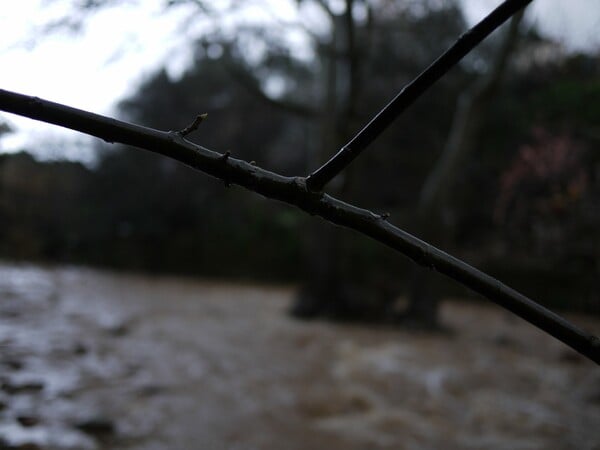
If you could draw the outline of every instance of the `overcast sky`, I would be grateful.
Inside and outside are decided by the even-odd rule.
[[[143,2],[127,2],[117,8],[104,10],[91,18],[82,32],[76,35],[64,33],[48,34],[34,42],[36,31],[51,19],[65,14],[69,9],[70,1],[20,0],[6,3],[0,16],[0,88],[37,96],[103,114],[114,114],[115,102],[135,89],[136,83],[146,74],[164,64],[174,76],[184,69],[189,56],[187,44],[193,34],[198,32],[198,25],[184,34],[180,25],[191,12],[185,8],[163,9],[164,0],[147,0]],[[544,33],[563,42],[571,50],[598,51],[600,47],[600,0],[534,0],[529,16]],[[22,148],[43,148],[43,157],[91,160],[93,153],[82,150],[89,146],[73,145],[73,139],[84,139],[72,132],[0,112],[0,120],[8,121],[18,131],[0,141],[0,151],[15,151]],[[472,24],[479,20],[501,2],[497,0],[463,0],[466,6],[467,18]],[[277,14],[289,18],[294,10],[286,0],[269,0],[277,5]]]

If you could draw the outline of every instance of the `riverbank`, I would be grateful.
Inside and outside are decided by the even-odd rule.
[[[434,335],[396,329],[296,321],[285,315],[294,289],[115,273],[77,268],[43,268],[35,266],[1,264],[0,269],[0,434],[6,448],[82,449],[158,449],[175,448],[238,449],[436,449],[539,449],[597,449],[600,441],[600,369],[542,332],[492,306],[451,300],[444,302],[442,316],[451,333]],[[600,320],[573,315],[568,318],[597,334],[600,330]]]

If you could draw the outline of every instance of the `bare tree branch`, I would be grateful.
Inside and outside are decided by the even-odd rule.
[[[553,336],[600,365],[600,340],[595,336],[586,332],[490,276],[422,241],[389,223],[384,217],[341,201],[323,193],[316,193],[307,189],[305,177],[285,177],[240,160],[207,149],[187,141],[177,132],[165,132],[117,120],[48,101],[0,89],[0,110],[65,127],[100,138],[106,141],[126,144],[167,156],[224,181],[229,184],[236,184],[267,197],[293,205],[312,215],[317,215],[335,224],[355,230],[405,255],[421,265],[444,274],[488,298]]]
[[[509,56],[517,40],[524,11],[520,11],[512,19],[509,27],[487,73],[480,78],[472,87],[462,92],[459,98],[457,109],[454,115],[450,133],[441,156],[428,176],[420,193],[418,212],[422,220],[430,220],[432,211],[438,209],[461,162],[465,160],[473,148],[473,139],[481,127],[489,101],[495,94],[506,68]]]
[[[330,181],[342,171],[404,111],[486,37],[518,11],[528,4],[533,0],[506,0],[484,19],[460,37],[453,46],[443,54],[423,72],[401,90],[399,94],[387,105],[354,137],[327,162],[307,178],[307,185],[310,190],[319,191]]]
[[[467,89],[460,94],[449,135],[441,155],[427,177],[421,190],[414,216],[414,221],[421,236],[428,240],[438,239],[443,241],[449,232],[442,219],[442,212],[452,192],[452,183],[460,169],[460,165],[474,149],[475,136],[479,133],[490,102],[493,98],[508,61],[509,56],[518,36],[519,25],[522,19],[524,10],[520,10],[511,20],[510,26],[504,36],[499,49],[495,54],[489,70]],[[435,291],[430,290],[431,274],[415,267],[412,276],[407,313],[417,316],[428,315],[435,320],[436,306],[440,299]]]

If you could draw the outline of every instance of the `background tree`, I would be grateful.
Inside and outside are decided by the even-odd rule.
[[[203,36],[197,45],[206,51],[221,53],[217,60],[246,91],[265,104],[303,121],[311,137],[299,146],[297,140],[293,146],[297,154],[304,149],[305,172],[327,160],[390,95],[451,43],[466,26],[457,3],[449,3],[440,8],[434,1],[417,7],[410,3],[384,3],[375,8],[370,1],[346,0],[338,10],[328,1],[305,1],[297,3],[299,17],[307,7],[319,11],[324,23],[320,32],[308,30],[299,23],[278,23],[272,28],[244,24],[233,33],[225,27],[216,26],[214,31]],[[380,276],[376,269],[356,264],[357,256],[350,236],[321,223],[308,222],[304,246],[307,252],[305,268],[306,277],[292,310],[295,315],[303,317],[326,316],[351,319],[390,319],[399,288],[399,281]],[[436,119],[442,124],[449,121],[450,109],[432,108],[432,102],[425,101],[406,120],[414,133],[396,133],[388,137],[387,144],[371,162],[370,170],[382,170],[390,161],[399,162],[390,167],[397,169],[406,159],[415,166],[410,157],[396,156],[399,142],[403,152],[411,152],[410,147],[433,148],[441,139],[445,131],[441,128],[434,133],[425,123]],[[366,182],[351,169],[329,187],[330,191],[347,199],[372,198],[374,193],[385,196],[385,208],[389,209],[403,205],[393,181],[398,171],[389,171],[387,176]],[[306,61],[299,60],[290,48],[281,45],[290,27],[300,30],[310,46],[314,59]],[[223,19],[223,15],[204,2],[195,2],[200,14],[209,15],[218,25]],[[441,90],[453,97],[457,82],[449,78],[443,82]],[[269,82],[277,81],[284,86],[277,96],[268,93]],[[228,13],[235,14],[235,4]],[[432,111],[440,112],[432,118]],[[407,45],[396,46],[401,41]],[[418,167],[422,177],[423,167]]]
[[[522,11],[513,18],[500,43],[490,60],[486,72],[464,89],[459,96],[447,140],[441,154],[426,179],[421,190],[416,211],[416,222],[422,238],[428,241],[438,242],[447,247],[452,240],[448,238],[453,232],[450,217],[454,214],[449,206],[455,180],[470,155],[474,150],[483,126],[486,113],[490,110],[493,101],[508,65],[509,58],[514,49],[519,33],[519,29],[523,16]],[[434,273],[419,267],[415,267],[410,289],[410,298],[407,310],[407,320],[430,327],[438,327],[438,313],[439,293],[435,291]]]
[[[395,299],[406,290],[412,267],[402,259],[350,234],[304,218],[294,211],[264,203],[236,189],[223,189],[222,183],[200,178],[184,167],[161,158],[121,149],[102,150],[98,166],[92,170],[80,166],[65,192],[52,182],[59,165],[47,166],[23,155],[5,156],[0,160],[2,179],[2,252],[3,256],[90,263],[147,270],[262,279],[307,280],[295,305],[299,315],[388,320],[399,316]],[[348,7],[336,9],[332,3],[307,0],[296,5],[301,19],[316,14],[318,26],[308,31],[302,22],[275,22],[267,29],[261,22],[219,28],[222,11],[198,9],[194,19],[207,18],[216,26],[192,44],[195,56],[188,70],[179,78],[160,71],[148,77],[137,92],[122,103],[121,112],[128,119],[164,129],[182,129],[198,112],[210,112],[195,138],[197,142],[290,175],[307,174],[328,156],[396,91],[451,43],[465,28],[460,8],[454,4],[387,2],[380,4],[356,0]],[[552,61],[535,58],[554,45],[529,32],[502,84],[503,93],[476,106],[479,132],[467,120],[467,145],[453,145],[457,149],[470,149],[475,156],[460,160],[460,176],[450,176],[451,196],[438,201],[444,207],[439,221],[442,243],[531,293],[555,284],[557,267],[574,267],[573,279],[587,282],[559,283],[578,293],[569,306],[597,309],[592,280],[597,277],[598,263],[588,243],[595,241],[597,190],[593,101],[597,96],[597,60],[592,57],[553,54]],[[362,157],[360,163],[330,187],[346,200],[392,214],[393,222],[407,224],[416,235],[425,236],[414,213],[424,178],[450,145],[460,114],[454,115],[458,98],[472,96],[487,78],[479,67],[489,67],[502,39],[499,35],[494,43],[466,61],[422,99]],[[505,173],[522,173],[518,187],[535,179],[534,172],[516,171],[523,143],[541,149],[535,130],[541,127],[552,142],[566,142],[565,149],[579,148],[575,161],[586,177],[577,201],[569,202],[561,221],[553,220],[549,209],[537,209],[534,190],[512,190],[505,187]],[[71,207],[62,211],[64,224],[52,224],[52,212],[40,207],[39,214],[21,215],[22,210],[34,211],[39,204],[52,205],[49,196],[74,199]],[[18,165],[22,179],[47,179],[42,190],[34,189],[35,183],[17,185],[7,181]],[[528,277],[511,270],[517,237],[528,257],[518,258]],[[304,247],[320,251],[316,265],[299,264]],[[538,296],[563,302],[558,289],[547,289]],[[287,45],[290,29],[302,36],[302,45]],[[261,251],[238,252],[259,239],[263,243]],[[569,230],[577,230],[577,245],[567,245]],[[564,192],[545,179],[546,192]],[[525,232],[523,224],[533,216],[537,225]],[[444,294],[465,294],[444,284]],[[436,316],[428,311],[420,317],[424,323]],[[353,63],[358,82],[350,89]],[[62,239],[65,229],[77,238]],[[347,30],[352,23],[352,46]],[[18,242],[38,243],[27,248]]]

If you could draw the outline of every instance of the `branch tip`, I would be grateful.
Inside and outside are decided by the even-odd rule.
[[[207,113],[203,113],[196,116],[196,117],[192,123],[183,129],[177,132],[180,136],[184,137],[188,135],[197,130],[200,124],[206,119],[208,115]]]

